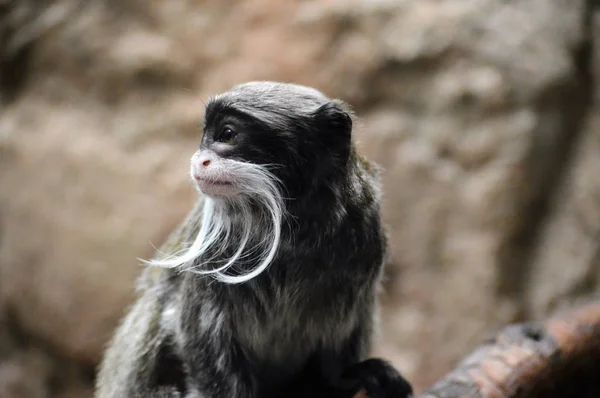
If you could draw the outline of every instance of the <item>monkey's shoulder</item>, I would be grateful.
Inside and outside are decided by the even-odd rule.
[[[353,152],[353,166],[350,173],[350,188],[351,192],[348,196],[352,203],[360,205],[361,209],[371,208],[379,213],[379,206],[381,199],[381,179],[383,170],[380,165],[372,161],[355,151]]]

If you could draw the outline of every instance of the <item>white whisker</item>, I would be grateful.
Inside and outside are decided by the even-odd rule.
[[[275,165],[258,165],[226,159],[228,174],[240,194],[232,198],[207,197],[205,201],[199,231],[190,247],[165,257],[144,262],[150,265],[187,271],[202,275],[208,275],[222,282],[233,284],[245,282],[257,276],[265,270],[274,259],[280,243],[284,209],[283,200],[278,179],[267,169]],[[232,266],[255,262],[255,267],[240,275],[229,275],[225,273]],[[225,254],[234,251],[230,258]],[[215,268],[206,268],[214,264]]]

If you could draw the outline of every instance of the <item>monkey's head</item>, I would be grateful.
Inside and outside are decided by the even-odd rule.
[[[314,198],[319,199],[329,192],[343,192],[343,184],[347,183],[351,143],[352,120],[341,101],[331,100],[317,90],[297,85],[268,82],[253,82],[236,86],[232,90],[212,98],[207,105],[201,144],[191,161],[191,175],[200,191],[205,195],[203,213],[194,242],[183,254],[176,254],[163,260],[152,260],[151,264],[166,267],[177,267],[188,271],[211,276],[228,283],[240,283],[251,279],[264,271],[274,258],[281,240],[282,223],[287,210],[285,197],[291,203],[305,202],[314,207],[314,201],[299,199]]]
[[[252,82],[239,85],[227,92],[212,98],[207,104],[201,146],[191,160],[191,174],[201,192],[215,199],[224,198],[231,200],[237,197],[259,195],[265,188],[265,178],[277,184],[285,196],[292,199],[309,194],[321,184],[331,184],[333,179],[345,176],[351,145],[352,120],[341,101],[331,100],[317,90],[299,85],[269,82]]]

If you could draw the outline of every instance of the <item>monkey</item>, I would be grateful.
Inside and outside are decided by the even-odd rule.
[[[315,88],[292,83],[258,81],[238,84],[226,92],[211,97],[206,104],[200,146],[191,158],[190,177],[200,196],[191,212],[150,261],[138,280],[139,297],[126,314],[108,346],[98,372],[95,398],[155,397],[180,398],[351,398],[361,391],[371,398],[412,397],[412,385],[385,359],[367,358],[376,326],[378,293],[388,245],[380,210],[381,195],[380,167],[359,154],[353,139],[354,114],[346,102],[330,98]]]

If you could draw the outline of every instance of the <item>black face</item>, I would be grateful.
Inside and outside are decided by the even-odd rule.
[[[218,103],[213,103],[207,109],[205,124],[200,149],[210,149],[221,157],[258,164],[268,164],[275,163],[278,157],[277,153],[285,149],[284,147],[277,147],[276,136],[268,127],[256,119],[232,108]]]
[[[313,111],[295,114],[284,109],[256,107],[255,111],[247,106],[239,109],[233,101],[216,100],[207,105],[204,131],[200,148],[213,151],[220,157],[269,166],[270,171],[282,181],[287,190],[286,196],[296,198],[312,191],[321,184],[331,184],[335,178],[343,178],[347,173],[346,168],[350,150],[351,119],[335,102],[327,102]]]

